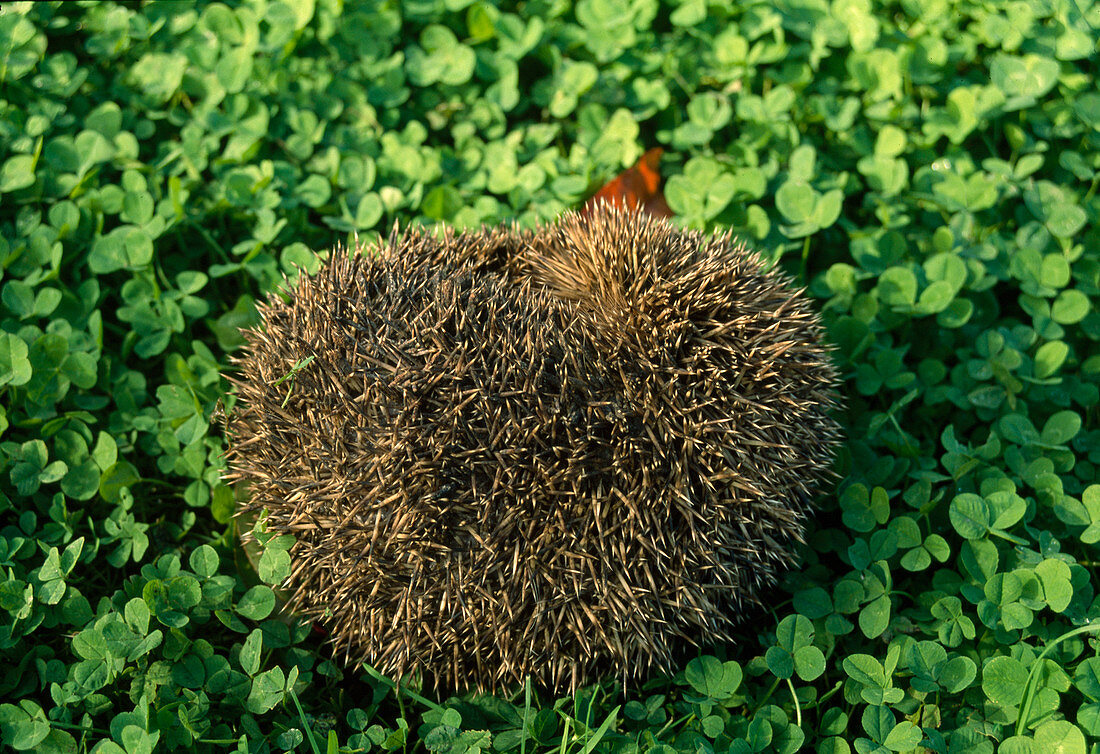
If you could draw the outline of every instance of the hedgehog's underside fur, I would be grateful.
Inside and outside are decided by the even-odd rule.
[[[239,361],[238,406],[229,421],[229,479],[249,484],[247,511],[269,510],[269,529],[296,536],[290,606],[326,625],[338,650],[395,677],[421,671],[444,688],[493,688],[530,675],[553,687],[574,687],[607,672],[629,678],[669,664],[684,645],[726,639],[739,616],[792,560],[791,543],[801,540],[814,491],[826,479],[840,432],[831,417],[836,379],[816,316],[804,296],[729,237],[681,231],[663,220],[602,208],[588,216],[574,214],[535,232],[495,230],[436,237],[414,229],[352,256],[338,250],[315,277],[302,276],[288,296],[261,307],[265,325],[247,333],[248,346]],[[275,384],[303,359],[315,357],[289,381]]]

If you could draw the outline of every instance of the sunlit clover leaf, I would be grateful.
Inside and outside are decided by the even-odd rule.
[[[1095,131],[1100,131],[1100,94],[1093,92],[1089,92],[1083,94],[1075,99],[1073,103],[1074,111],[1083,122]]]
[[[577,106],[579,97],[587,92],[596,83],[598,76],[598,69],[592,64],[586,61],[578,62],[570,60],[563,60],[561,69],[555,79],[555,85],[550,97],[548,108],[551,115],[557,118],[562,118],[570,114]]]
[[[1046,754],[1085,754],[1088,750],[1085,737],[1080,728],[1066,720],[1052,720],[1041,724],[1034,732],[1034,750]]]
[[[697,157],[688,161],[682,174],[671,176],[666,187],[665,195],[671,209],[690,223],[700,224],[712,219],[728,206],[736,190],[734,178],[721,164],[711,158]]]
[[[192,571],[201,578],[209,578],[216,575],[220,562],[217,552],[210,546],[204,544],[192,551],[188,561]]]
[[[130,81],[148,94],[152,101],[159,105],[165,102],[179,89],[188,66],[188,59],[180,53],[151,52],[146,54],[128,70]]]
[[[490,6],[486,3],[476,3],[468,8],[466,14],[466,28],[471,41],[480,42],[492,39],[496,34],[496,23],[500,16],[500,11]]]
[[[742,671],[738,663],[731,661],[723,662],[716,658],[708,655],[691,660],[685,670],[685,679],[695,691],[702,695],[715,699],[724,699],[730,697],[740,685],[742,678]]]
[[[682,0],[679,6],[670,14],[669,19],[676,26],[688,27],[697,25],[706,19],[706,2],[703,0]]]
[[[885,704],[894,704],[900,702],[904,697],[904,693],[901,689],[893,688],[891,681],[884,666],[875,658],[871,655],[856,653],[845,658],[843,662],[843,668],[850,678],[861,685],[861,697],[870,705]]]
[[[898,310],[907,311],[916,303],[917,280],[913,272],[907,267],[895,266],[885,270],[880,276],[875,291],[880,301]]]
[[[1038,282],[1044,287],[1055,290],[1061,289],[1068,285],[1071,279],[1071,271],[1069,263],[1063,255],[1053,253],[1043,256],[1040,266]]]
[[[945,107],[933,109],[923,124],[923,133],[933,139],[945,134],[953,144],[959,144],[980,124],[977,103],[979,86],[957,87],[949,93]]]
[[[114,156],[115,150],[110,141],[97,131],[83,130],[73,140],[71,148],[72,152],[71,156],[79,160],[78,173],[82,174],[92,167],[108,161]],[[58,157],[69,151],[67,142],[63,140],[62,136],[52,141],[57,144]]]
[[[76,465],[72,465],[61,482],[61,488],[66,496],[79,500],[87,500],[95,496],[98,491],[100,478],[100,471],[94,462],[89,458]]]
[[[877,638],[888,628],[892,605],[889,596],[884,594],[876,598],[866,605],[859,613],[858,620],[861,631],[869,638]]]
[[[519,76],[518,67],[514,61],[498,54],[494,59],[484,62],[485,67],[491,72],[488,77],[492,82],[485,91],[485,96],[488,101],[498,106],[505,111],[511,111],[520,101]]]
[[[1020,414],[1008,414],[1003,416],[998,424],[998,429],[1002,438],[1021,446],[1031,445],[1040,441],[1040,434],[1028,418]]]
[[[576,18],[587,33],[585,37],[585,44],[601,62],[611,60],[620,50],[635,45],[636,33],[634,22],[639,5],[628,0],[578,0],[575,9]]]
[[[1020,521],[1026,512],[1027,506],[1026,501],[1012,490],[1006,490],[1002,489],[991,492],[984,497],[989,513],[991,529],[998,530],[1008,529]]]
[[[64,239],[73,234],[78,228],[81,217],[80,211],[75,203],[68,201],[63,201],[53,205],[48,211],[49,224],[57,230],[59,239]]]
[[[1036,351],[1034,372],[1036,377],[1042,379],[1052,376],[1061,368],[1069,354],[1069,348],[1067,344],[1060,340],[1045,342]]]
[[[1051,307],[1051,317],[1055,322],[1065,325],[1078,324],[1088,315],[1091,308],[1091,304],[1087,295],[1076,289],[1068,289],[1061,292],[1054,301]]]
[[[990,76],[994,85],[1001,89],[1010,100],[1005,105],[1006,110],[1014,110],[1028,105],[1031,101],[1048,93],[1056,85],[1060,70],[1060,64],[1052,59],[1033,54],[1018,56],[999,54],[994,57],[990,70]]]
[[[880,23],[873,13],[869,0],[840,0],[831,4],[832,16],[846,27],[852,49],[857,52],[865,52],[873,49],[880,33]]]
[[[1014,630],[1032,625],[1033,617],[1032,611],[1017,601],[1023,595],[1024,581],[1018,574],[1011,573],[996,573],[984,584],[984,594],[986,598],[977,605],[978,613],[984,623],[991,627],[1003,625],[1006,630]]]
[[[241,647],[241,652],[238,656],[238,661],[241,665],[241,669],[251,676],[253,676],[260,672],[260,665],[262,657],[261,650],[263,647],[263,633],[258,629],[253,629],[248,638],[245,638],[244,643]]]
[[[258,573],[261,579],[268,584],[276,585],[280,584],[290,576],[290,556],[286,550],[273,547],[265,547],[258,564]]]
[[[916,304],[915,311],[920,314],[936,314],[945,310],[952,303],[955,293],[950,284],[944,281],[933,281],[922,291]]]
[[[769,668],[778,678],[790,678],[795,671],[804,681],[813,681],[825,671],[825,658],[820,649],[812,644],[814,636],[814,626],[810,619],[802,614],[784,617],[777,628],[777,646],[768,648],[765,658]]]
[[[267,585],[256,585],[248,590],[240,599],[235,610],[243,617],[253,620],[261,620],[267,617],[274,610],[276,599],[274,592]]]
[[[939,667],[936,680],[947,693],[957,693],[965,689],[973,682],[977,675],[977,665],[968,657],[958,656],[949,660]]]
[[[34,161],[33,157],[29,155],[16,155],[5,161],[0,171],[0,193],[12,192],[32,186],[35,182]]]
[[[1046,421],[1040,436],[1041,443],[1051,446],[1063,446],[1078,435],[1082,427],[1082,420],[1080,415],[1073,411],[1066,410],[1055,413]]]
[[[316,3],[315,0],[296,0],[292,2],[276,2],[272,6],[282,6],[293,20],[294,30],[300,30],[306,27],[314,16]]]
[[[125,222],[137,225],[145,225],[153,218],[155,207],[153,196],[146,190],[134,190],[127,192],[123,200],[123,207],[119,218]]]
[[[197,580],[189,574],[181,574],[167,579],[156,579],[145,584],[142,595],[153,616],[162,624],[171,628],[179,628],[189,623],[188,611],[201,602],[201,588]]]
[[[1094,703],[1082,704],[1078,709],[1076,715],[1077,724],[1089,735],[1096,736],[1100,736],[1100,703]]]
[[[997,200],[997,179],[985,173],[975,173],[965,178],[953,172],[945,174],[941,180],[933,186],[933,192],[949,211],[960,211],[977,212],[994,206]]]
[[[282,268],[292,280],[296,279],[299,269],[303,270],[309,275],[315,274],[319,268],[322,260],[314,251],[301,242],[294,242],[284,247],[280,254],[280,263]]]
[[[40,706],[33,701],[25,699],[20,701],[19,705],[7,704],[0,705],[0,737],[15,750],[22,751],[34,750],[45,742],[51,731],[50,723]]]
[[[775,199],[777,208],[785,220],[792,225],[784,229],[785,234],[793,238],[812,234],[817,229],[813,221],[820,194],[807,183],[799,180],[787,180],[777,190]]]
[[[133,661],[147,654],[160,645],[163,639],[163,632],[159,629],[155,629],[151,632],[147,632],[147,619],[145,623],[146,628],[140,632],[134,630],[133,625],[129,620],[114,614],[108,618],[108,622],[104,624],[102,633],[106,643],[106,648],[111,656],[119,658],[125,657],[128,661]],[[112,721],[112,729],[116,729],[121,723],[120,718],[127,719],[121,715],[117,715]],[[148,613],[148,606],[144,608]]]
[[[903,81],[901,56],[893,50],[878,47],[863,53],[855,53],[849,57],[849,71],[860,88],[865,90],[864,97],[875,102],[891,98],[897,100],[902,98]]]
[[[1100,485],[1094,484],[1086,488],[1081,497],[1081,502],[1089,518],[1089,524],[1079,537],[1084,544],[1093,544],[1100,541]]]
[[[39,570],[38,577],[40,584],[36,597],[43,603],[49,605],[56,605],[61,599],[66,589],[66,585],[64,579],[67,573],[62,567],[60,556],[57,548],[50,548],[46,561]]]
[[[1025,205],[1034,217],[1041,221],[1052,234],[1061,238],[1069,238],[1079,232],[1087,221],[1087,215],[1079,205],[1076,197],[1073,193],[1050,181],[1040,180],[1024,191]]]
[[[81,388],[88,389],[94,387],[98,380],[97,368],[98,364],[94,355],[83,352],[73,352],[68,355],[61,366],[61,372],[70,379],[72,383]]]
[[[4,307],[21,319],[25,319],[36,313],[34,289],[25,282],[18,280],[11,280],[4,285],[0,300]]]
[[[122,490],[136,484],[141,478],[134,466],[126,461],[119,461],[107,468],[100,477],[99,488],[100,495],[108,502],[117,502],[121,496]]]
[[[914,750],[924,737],[920,727],[908,720],[904,720],[894,725],[882,743],[888,749],[895,752],[901,752]]]
[[[545,30],[545,22],[539,16],[533,16],[527,19],[522,19],[515,14],[507,13],[502,15],[495,21],[495,30],[500,54],[513,60],[518,60],[526,55],[540,42]]]
[[[1010,707],[1018,706],[1022,700],[1026,683],[1028,678],[1028,671],[1020,661],[1014,658],[1006,656],[999,656],[991,659],[984,665],[981,686],[984,693],[994,704]]]
[[[839,219],[843,201],[843,192],[839,189],[833,189],[822,194],[815,204],[813,221],[818,230],[830,227]]]
[[[354,219],[354,225],[357,229],[364,230],[368,230],[374,227],[381,219],[384,213],[384,207],[381,199],[377,193],[371,192],[364,195],[357,204]]]
[[[10,384],[14,386],[24,385],[32,378],[32,368],[28,356],[29,350],[26,342],[16,335],[9,333],[1,333],[0,338],[0,386]]]
[[[4,52],[0,60],[0,81],[10,82],[20,78],[34,70],[43,56],[47,46],[46,35],[38,30],[33,22],[23,15],[27,11],[14,9],[0,16],[0,47]]]
[[[874,155],[882,157],[895,157],[901,154],[909,143],[905,131],[894,125],[886,124],[879,132],[876,138],[874,149]]]
[[[946,596],[937,601],[931,608],[932,616],[940,620],[937,629],[939,641],[946,646],[954,647],[959,645],[963,639],[973,639],[976,635],[976,630],[974,622],[964,614],[961,601],[958,597]]]
[[[435,220],[451,219],[463,206],[463,199],[458,190],[450,186],[437,186],[427,193],[421,203],[421,210],[426,216]]]
[[[1055,612],[1063,612],[1069,605],[1072,599],[1073,591],[1071,583],[1071,571],[1068,565],[1060,560],[1049,558],[1039,563],[1034,569],[1043,586],[1044,598],[1050,608]]]
[[[1088,507],[1076,499],[1068,495],[1062,495],[1054,500],[1054,512],[1061,521],[1072,526],[1089,526],[1092,522]]]
[[[123,269],[135,270],[143,267],[151,262],[153,255],[153,246],[151,237],[144,229],[130,225],[123,225],[94,240],[88,259],[89,269],[95,274],[104,274]]]
[[[269,711],[282,701],[285,692],[287,680],[281,667],[275,667],[253,678],[251,689],[245,705],[248,710],[258,715]]]
[[[219,317],[213,322],[207,322],[217,338],[220,348],[226,351],[232,351],[245,343],[244,338],[241,334],[242,329],[256,325],[260,321],[254,300],[251,295],[245,294],[238,298],[232,309]]]
[[[108,139],[113,139],[122,129],[122,110],[116,102],[108,101],[98,106],[85,116],[83,120],[84,127],[100,133]]]
[[[910,721],[897,722],[893,711],[882,705],[872,705],[865,709],[862,718],[863,727],[872,740],[888,750],[898,752],[914,749],[924,737],[920,728]],[[858,738],[855,747],[860,751],[871,751],[872,747],[865,745],[871,743],[863,739],[863,747]]]
[[[331,186],[328,180],[319,175],[311,174],[298,184],[294,193],[305,205],[316,208],[325,204],[331,196]]]
[[[678,148],[689,148],[694,145],[707,144],[713,137],[715,132],[729,122],[732,111],[728,99],[712,93],[707,93],[694,96],[687,106],[688,120],[676,128],[672,135],[672,145]]]
[[[119,735],[120,749],[116,746],[114,750],[128,754],[150,754],[156,750],[156,745],[161,735],[160,731],[149,732],[137,725],[132,724],[123,726]],[[113,750],[108,746],[104,751],[113,754]]]
[[[1091,657],[1081,662],[1077,667],[1074,673],[1073,683],[1087,698],[1093,701],[1100,701],[1100,657]]]
[[[23,443],[19,450],[18,456],[19,460],[14,464],[10,472],[10,480],[20,495],[26,496],[34,494],[41,485],[59,481],[69,469],[66,463],[59,460],[48,464],[48,450],[43,440],[32,440]]]
[[[857,164],[858,170],[867,177],[869,188],[886,196],[893,196],[901,192],[907,184],[908,178],[908,167],[904,160],[878,156],[869,156],[862,157]]]
[[[1066,202],[1055,205],[1049,209],[1045,223],[1049,231],[1058,238],[1070,238],[1083,228],[1087,220],[1086,210],[1076,204]]]
[[[436,83],[448,85],[459,85],[467,82],[473,74],[476,61],[475,53],[469,46],[461,44],[450,29],[442,25],[434,24],[425,28],[419,38],[419,46],[410,48],[407,53],[407,67],[410,81],[417,86],[429,86]]]
[[[608,120],[601,117],[593,123],[599,135],[590,148],[591,158],[602,164],[621,165],[634,165],[642,151],[638,145],[639,125],[633,114],[627,110],[620,107]]]

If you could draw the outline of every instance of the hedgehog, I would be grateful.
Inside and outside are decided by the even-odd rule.
[[[816,497],[833,478],[832,459],[839,442],[837,377],[818,317],[803,291],[729,235],[679,229],[667,221],[604,205],[526,232],[509,227],[463,232],[395,231],[373,247],[336,251],[320,269],[260,307],[262,324],[245,332],[247,344],[235,360],[237,404],[227,423],[227,480],[248,486],[242,516],[266,511],[269,531],[295,536],[287,608],[324,625],[337,655],[397,678],[419,676],[439,688],[497,690],[530,677],[545,687],[572,690],[613,673],[629,683],[655,671],[670,672],[685,648],[734,640],[732,630],[793,562]]]

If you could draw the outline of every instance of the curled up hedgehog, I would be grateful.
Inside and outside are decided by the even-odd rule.
[[[415,229],[393,234],[376,248],[334,253],[320,271],[260,308],[264,324],[246,333],[248,343],[237,364],[238,404],[228,423],[230,480],[248,484],[247,513],[267,509],[269,530],[295,535],[289,607],[325,625],[338,652],[397,677],[418,673],[445,689],[498,688],[529,675],[549,686],[574,688],[607,674],[634,679],[656,668],[671,670],[674,655],[688,645],[727,639],[740,616],[793,560],[792,544],[801,541],[815,492],[827,479],[840,432],[832,417],[837,380],[816,314],[800,291],[729,236],[688,231],[640,214],[604,207],[531,231],[500,229],[437,236]],[[302,362],[290,392],[280,379]]]

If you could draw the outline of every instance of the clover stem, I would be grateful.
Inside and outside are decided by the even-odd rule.
[[[759,710],[770,697],[779,684],[781,679],[777,677],[776,678],[764,695],[758,702],[753,710],[753,716]]]
[[[843,681],[838,681],[830,690],[825,693],[815,702],[807,706],[807,710],[818,708],[822,706],[825,702],[839,691],[840,691],[843,686]]]
[[[786,681],[791,693],[795,707],[796,715],[796,726],[800,728],[802,727],[802,713],[800,704],[793,683],[789,676]]]
[[[690,721],[695,717],[695,713],[689,713],[676,720],[669,720],[654,736],[655,740],[659,739],[661,735],[674,726],[678,726]]]
[[[391,689],[397,692],[397,699],[401,708],[402,716],[404,716],[403,704],[401,704],[401,698],[403,694],[408,696],[415,701],[431,709],[442,713],[445,710],[440,705],[422,696],[382,674],[367,663],[363,663],[361,666],[371,677],[387,686]]]
[[[1099,176],[1094,177],[1087,192],[1083,199],[1083,203],[1087,203],[1093,196],[1096,193],[1098,185],[1100,185],[1100,174]]]
[[[1037,678],[1037,670],[1047,655],[1060,643],[1064,640],[1088,632],[1100,632],[1100,622],[1097,622],[1078,627],[1064,633],[1052,641],[1043,651],[1032,665],[1024,689],[1024,703],[1017,721],[1015,734],[1019,736],[1023,734],[1030,712],[1035,691],[1033,683]]]
[[[95,733],[108,736],[111,735],[109,730],[98,728],[66,723],[53,720],[48,720],[50,727],[78,731]],[[235,739],[232,743],[236,743]]]
[[[226,264],[231,262],[230,256],[211,234],[197,222],[188,217],[184,217],[183,222],[190,227],[197,231],[202,238],[215,250]]]
[[[524,683],[525,697],[525,701],[523,717],[523,731],[521,737],[520,754],[526,754],[526,740],[528,736],[528,719],[531,706],[531,676],[527,675]]]
[[[304,730],[308,739],[313,754],[321,754],[318,747],[311,728],[306,718],[305,714],[297,696],[293,689],[288,689],[288,692],[297,710]]]

